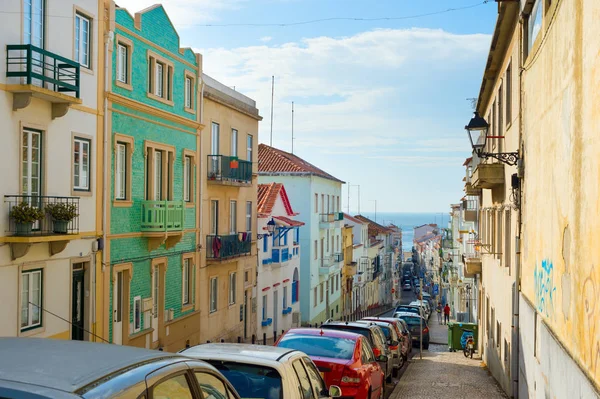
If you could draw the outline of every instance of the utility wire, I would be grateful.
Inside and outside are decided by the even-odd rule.
[[[438,11],[404,16],[390,17],[376,17],[372,18],[354,17],[332,17],[285,23],[233,23],[213,24],[209,23],[201,24],[175,24],[176,26],[197,27],[286,27],[304,25],[326,22],[340,21],[363,22],[388,21],[404,20],[409,19],[414,19],[470,9],[489,3],[492,0],[484,0],[471,5],[460,7],[450,8]],[[45,14],[45,17],[73,19],[73,16]],[[0,11],[0,14],[21,14],[21,11]]]

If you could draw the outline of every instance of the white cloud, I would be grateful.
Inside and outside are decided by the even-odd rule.
[[[270,36],[263,36],[265,37],[261,37],[260,40],[262,42],[270,42],[273,38]]]
[[[222,11],[238,9],[249,0],[169,0],[162,3],[173,24],[179,29],[187,27],[191,25],[218,21],[217,14]],[[115,0],[116,4],[121,7],[127,8],[132,15],[139,11],[161,2],[156,0]]]

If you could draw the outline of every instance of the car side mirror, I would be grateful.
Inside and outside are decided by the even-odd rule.
[[[388,361],[388,357],[385,355],[380,355],[377,360],[381,362],[386,362]]]
[[[329,397],[334,398],[338,398],[342,396],[342,391],[340,387],[335,385],[331,385],[329,389]]]

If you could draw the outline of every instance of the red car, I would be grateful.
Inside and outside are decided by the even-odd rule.
[[[335,384],[341,388],[343,396],[348,398],[367,399],[384,398],[385,382],[385,375],[379,364],[367,339],[362,335],[349,332],[314,328],[294,328],[289,330],[278,339],[275,346],[299,350],[307,354],[313,361],[320,371],[328,387]]]
[[[398,336],[401,337],[401,350],[404,361],[407,361],[409,356],[412,349],[412,344],[410,334],[408,329],[404,329],[404,327],[400,324],[402,319],[398,319],[390,317],[367,317],[362,320],[385,322],[393,326]]]

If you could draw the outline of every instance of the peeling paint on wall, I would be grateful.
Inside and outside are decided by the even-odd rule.
[[[584,310],[583,329],[584,341],[582,345],[584,361],[590,368],[593,374],[598,373],[598,366],[600,359],[600,340],[597,335],[598,331],[598,326],[596,322],[597,318],[598,304],[598,288],[594,278],[594,266],[585,280],[583,286],[583,312]]]
[[[554,279],[554,270],[553,263],[549,260],[543,260],[540,267],[536,266],[534,272],[534,285],[536,306],[539,312],[548,318],[553,318],[555,313],[554,310],[554,298],[556,290]]]

